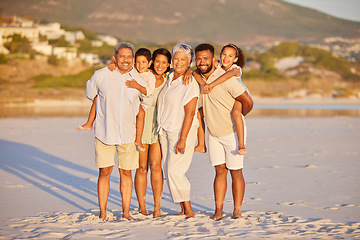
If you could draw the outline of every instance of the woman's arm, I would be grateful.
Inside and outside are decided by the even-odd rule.
[[[186,140],[189,132],[192,125],[193,120],[196,112],[197,104],[197,97],[195,97],[187,103],[184,107],[185,113],[185,115],[181,131],[180,138],[177,144],[176,145],[176,151],[175,149],[176,154],[178,153],[182,153],[182,155],[185,151],[186,145]]]

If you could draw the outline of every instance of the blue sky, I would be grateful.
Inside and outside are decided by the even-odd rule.
[[[314,9],[331,15],[337,17],[349,20],[357,21],[360,22],[360,0],[284,0],[284,1],[292,3],[298,5]]]

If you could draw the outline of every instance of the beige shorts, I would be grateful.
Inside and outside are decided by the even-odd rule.
[[[110,167],[116,165],[114,160],[115,156],[115,151],[117,151],[118,159],[118,168],[126,170],[138,169],[139,165],[139,153],[136,147],[135,143],[131,143],[120,145],[106,145],[96,138],[95,139],[95,163],[96,167],[101,168]]]
[[[208,139],[209,153],[210,159],[212,166],[216,166],[225,163],[227,168],[231,170],[237,170],[243,168],[243,162],[244,156],[238,154],[238,141],[236,133],[232,133],[232,134],[221,137],[213,137],[209,132]],[[245,140],[246,142],[246,137]]]

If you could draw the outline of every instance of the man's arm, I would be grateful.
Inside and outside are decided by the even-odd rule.
[[[253,100],[249,94],[248,95],[247,91],[244,91],[244,93],[234,99],[238,101],[242,104],[242,113],[244,116],[246,115],[252,110],[253,106]]]

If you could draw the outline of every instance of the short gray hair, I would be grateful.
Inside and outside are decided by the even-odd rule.
[[[175,45],[172,50],[172,56],[174,56],[176,52],[181,51],[183,51],[188,58],[190,62],[189,63],[190,65],[193,60],[195,54],[193,50],[188,44],[181,43],[176,45]]]
[[[117,44],[114,48],[113,54],[116,58],[117,52],[118,54],[119,49],[126,48],[130,49],[132,52],[133,58],[135,54],[135,49],[133,45],[133,44],[125,42],[121,42]]]

